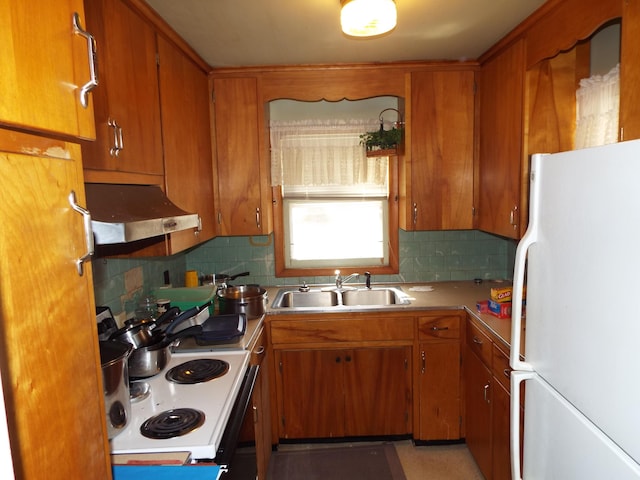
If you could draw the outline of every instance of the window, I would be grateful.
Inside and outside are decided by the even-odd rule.
[[[329,275],[337,268],[367,269],[375,273],[390,273],[397,271],[397,200],[390,201],[390,192],[396,190],[389,157],[367,158],[358,135],[380,127],[377,123],[323,121],[319,122],[271,122],[272,182],[276,190],[275,212],[276,276]]]

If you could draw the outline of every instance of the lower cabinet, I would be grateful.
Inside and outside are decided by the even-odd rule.
[[[386,347],[382,348],[318,349],[304,350],[284,350],[276,352],[276,358],[279,368],[278,374],[281,378],[280,438],[313,438],[408,434],[410,430],[411,380],[409,365],[412,347]]]
[[[418,329],[419,349],[416,363],[418,398],[416,408],[416,427],[414,431],[414,439],[422,441],[455,440],[460,438],[462,422],[460,372],[461,361],[460,338],[460,327],[464,316],[448,314],[423,316],[418,318]]]
[[[509,358],[506,347],[493,342],[476,324],[470,321],[467,325],[467,342],[464,360],[464,376],[466,419],[466,442],[486,480],[511,480],[510,431],[510,377]],[[524,418],[524,405],[520,404],[521,412],[520,419]],[[525,399],[523,393],[520,399]]]

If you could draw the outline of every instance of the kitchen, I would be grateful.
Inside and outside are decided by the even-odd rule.
[[[207,272],[234,273],[249,269],[253,274],[245,281],[262,285],[299,284],[302,278],[276,278],[272,270],[273,256],[270,244],[272,237],[267,233],[235,236],[219,235],[214,239],[193,250],[165,258],[155,258],[147,260],[133,258],[125,259],[97,259],[85,268],[87,272],[93,271],[93,281],[82,286],[86,292],[92,292],[95,285],[95,304],[112,305],[116,314],[124,308],[127,301],[136,301],[136,295],[162,284],[164,270],[170,270],[172,282],[179,287],[183,271],[194,269]],[[479,230],[461,231],[400,231],[400,250],[402,254],[400,273],[396,276],[383,276],[379,281],[402,282],[449,280],[469,280],[478,276],[488,278],[508,278],[515,249],[514,241],[506,238],[518,238],[524,231],[523,225],[515,233],[512,225],[506,226],[512,230],[506,233],[503,227],[481,227],[492,219],[483,218],[481,209]],[[621,60],[623,84],[621,94],[622,99],[620,116],[626,139],[640,137],[638,129],[639,115],[633,110],[638,104],[633,86],[637,77],[637,62],[634,55],[634,29],[638,29],[636,2],[607,2],[613,13],[610,18],[623,17]],[[41,311],[49,312],[49,318],[92,318],[91,308],[71,308],[59,299],[70,290],[65,289],[54,295],[45,292],[43,279],[58,279],[64,277],[40,264],[42,271],[34,278],[29,276],[35,269],[24,272],[24,263],[3,264],[3,278],[11,278],[13,287],[22,287],[31,293],[34,284],[39,286],[36,295],[42,298]],[[71,158],[80,158],[80,151],[72,145],[66,145],[57,138],[49,142],[38,138],[24,136],[23,132],[17,132],[11,136],[3,150],[11,150],[22,141],[44,151],[61,147],[66,152],[71,152]],[[440,271],[415,259],[427,256],[415,250],[426,243],[437,252],[434,256],[444,256],[448,259]],[[8,287],[3,280],[3,323],[24,314],[25,308],[9,309],[8,302],[19,294],[5,291]],[[563,37],[552,46],[538,40],[542,52],[533,50],[530,54],[542,58],[571,45]],[[34,328],[41,327],[42,317],[38,315],[31,320],[23,319],[26,336]],[[566,31],[567,38],[586,38],[599,23],[578,32]],[[508,146],[517,152],[510,158],[521,158],[521,132],[515,132],[514,143]],[[85,180],[102,181],[99,169],[89,169],[84,172]],[[71,329],[69,339],[73,339],[74,344],[91,341],[87,338],[76,339],[76,335],[87,335],[79,329]],[[43,126],[34,123],[36,131],[69,131],[56,125]],[[52,103],[55,97],[46,101],[53,106],[51,113],[41,113],[42,117],[60,118],[56,111],[63,111]],[[74,365],[74,359],[66,352],[56,352],[65,355],[57,360],[63,365]],[[541,146],[532,150],[533,136],[529,131],[529,143],[527,153],[539,150],[549,151],[552,147]],[[74,51],[69,53],[69,58],[79,58],[75,63],[85,65],[87,60]],[[71,135],[76,138],[91,138],[92,132],[78,131]],[[608,20],[610,12],[602,12],[593,6],[594,16],[602,15],[602,20]],[[82,242],[72,248],[78,258],[82,256],[84,246]],[[50,347],[45,338],[41,338],[38,347],[43,351],[50,351]],[[475,242],[485,244],[481,250],[488,253],[476,257]],[[568,12],[575,8],[583,12],[591,12],[585,6],[576,7],[566,1]],[[498,124],[495,128],[511,133],[515,126]],[[314,279],[313,283],[330,283],[329,275]],[[71,178],[82,178],[83,172],[71,172],[64,174]],[[36,87],[24,82],[24,87],[29,96],[30,89],[37,91],[37,80]],[[125,133],[125,149],[130,146],[131,136]],[[76,231],[79,227],[73,221],[69,226],[68,231]],[[105,95],[104,90],[99,87],[91,95]],[[154,134],[149,144],[156,143],[161,134]],[[37,240],[43,235],[34,231],[30,238]],[[531,38],[540,38],[540,32],[533,29]],[[13,39],[7,38],[3,45],[13,45]],[[3,118],[13,119],[15,115],[3,113]],[[517,174],[516,184],[527,175]],[[13,76],[3,70],[3,78],[13,78]],[[41,257],[37,249],[33,254],[33,260]],[[39,59],[44,65],[51,61],[45,57]],[[41,245],[39,251],[48,251],[49,246]],[[462,258],[458,257],[460,250],[469,254]],[[480,158],[483,158],[483,147],[486,143],[480,145]],[[73,116],[72,124],[79,125],[77,117]],[[50,168],[39,173],[45,178]],[[468,262],[465,269],[459,267],[464,261]],[[95,357],[92,353],[87,353],[85,359]],[[4,377],[6,364],[4,359],[2,372]],[[568,14],[561,8],[560,17]],[[87,273],[80,279],[85,280],[91,275]],[[169,192],[176,186],[166,186]],[[24,356],[29,357],[29,351],[23,351]],[[81,287],[75,286],[70,291],[76,291]],[[21,119],[18,124],[29,125]],[[64,330],[58,334],[65,339]],[[535,140],[540,142],[541,135],[537,135]],[[520,198],[516,198],[515,203],[520,205]],[[81,296],[75,302],[82,304]],[[497,233],[498,237],[484,232]],[[172,245],[178,252],[181,247]],[[32,184],[26,177],[24,183]],[[78,233],[78,238],[83,239],[82,233]],[[8,389],[6,378],[3,386]],[[66,17],[59,14],[53,18]],[[519,213],[524,216],[524,208]],[[483,266],[475,268],[479,262]],[[86,155],[82,152],[83,161]],[[118,173],[114,178],[120,178]]]

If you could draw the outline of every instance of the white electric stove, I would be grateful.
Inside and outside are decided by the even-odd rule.
[[[110,441],[112,454],[135,453],[190,452],[192,461],[207,460],[214,459],[249,364],[250,352],[245,350],[224,350],[226,351],[174,352],[168,365],[158,374],[142,381],[148,383],[148,394],[132,400],[130,417],[124,430]],[[201,383],[188,384],[178,383],[165,378],[168,371],[185,363],[202,359],[213,359],[229,365],[225,374]],[[192,409],[203,414],[204,419],[196,420],[195,429],[167,438],[150,438],[141,432],[141,426],[150,419],[152,424],[159,424],[159,436],[164,437],[174,434],[167,431],[169,426],[184,419],[189,423],[189,415]],[[187,369],[186,377],[190,376],[191,370]],[[183,409],[189,409],[187,415]]]

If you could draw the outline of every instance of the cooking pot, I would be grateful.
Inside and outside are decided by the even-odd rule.
[[[176,333],[170,334],[161,333],[154,335],[154,342],[148,345],[136,348],[132,351],[128,361],[129,373],[132,378],[145,378],[153,376],[159,373],[167,364],[171,357],[171,348],[175,340],[189,336],[196,335],[202,332],[202,328],[199,324],[182,330]]]
[[[114,332],[108,339],[129,343],[135,348],[155,343],[154,334],[157,328],[161,328],[165,323],[182,318],[179,310],[176,306],[168,310],[154,321],[142,321],[128,324]]]
[[[216,293],[218,300],[220,314],[244,313],[248,319],[253,319],[261,317],[264,314],[267,303],[267,293],[265,289],[254,285],[228,287],[220,290]]]
[[[128,360],[133,348],[131,344],[115,341],[99,341],[103,383],[108,436],[110,440],[124,429],[130,416],[131,408],[129,387]]]

